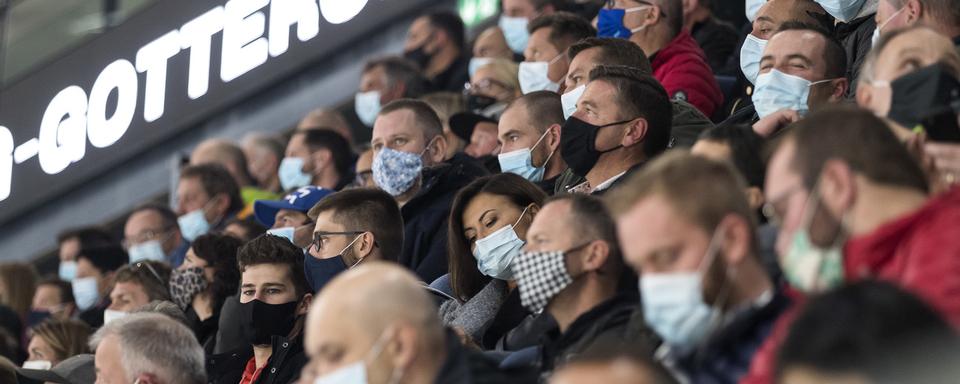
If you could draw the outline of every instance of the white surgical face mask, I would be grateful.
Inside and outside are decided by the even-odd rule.
[[[161,240],[151,240],[130,247],[128,251],[130,264],[140,261],[157,261],[162,262],[166,260],[166,254],[163,250]]]
[[[502,280],[513,280],[513,274],[510,267],[513,260],[519,253],[525,242],[519,238],[516,232],[515,227],[522,219],[528,210],[529,206],[522,211],[520,216],[513,225],[508,225],[476,241],[474,255],[477,260],[480,272],[491,277]]]
[[[563,108],[564,119],[568,119],[575,111],[576,113],[577,106],[576,104],[584,92],[585,88],[585,85],[581,85],[561,95],[562,108]]]
[[[787,74],[772,68],[769,72],[758,75],[755,91],[752,97],[756,111],[761,119],[780,110],[787,109],[797,111],[801,116],[805,116],[809,109],[808,102],[810,87],[819,84],[831,81],[833,79],[827,79],[815,82],[810,81],[797,76]]]
[[[21,367],[25,369],[38,370],[49,370],[52,368],[52,364],[50,361],[42,360],[34,360],[30,361],[25,361]]]
[[[86,277],[84,278],[77,278],[72,281],[72,286],[75,302],[80,310],[87,310],[95,305],[99,296],[96,278],[92,277]]]
[[[553,150],[541,166],[535,166],[532,162],[532,152],[543,140],[549,132],[547,129],[534,145],[530,148],[525,148],[505,153],[498,154],[498,160],[501,167],[501,171],[505,173],[513,173],[525,178],[529,181],[536,183],[542,181],[546,167],[556,150]]]
[[[766,0],[746,0],[745,7],[745,13],[747,18],[751,23],[755,21],[758,12],[761,7],[765,4]]]
[[[347,365],[325,375],[316,378],[313,384],[363,384],[367,383],[366,361],[371,360],[375,360],[380,354],[386,341],[388,333],[385,331],[374,344],[363,359]]]
[[[872,35],[871,40],[871,47],[876,46],[877,42],[879,39],[882,29],[899,14],[907,8],[903,7],[895,12],[883,22],[877,25]]]
[[[545,90],[553,92],[557,92],[560,86],[558,82],[553,82],[549,77],[549,67],[563,56],[563,52],[549,61],[527,62],[523,62],[519,64],[519,71],[518,75],[521,88],[523,94],[527,94],[532,92]]]
[[[272,235],[284,238],[295,244],[294,239],[296,228],[294,227],[284,227],[280,228],[272,229],[266,231],[266,233]]]
[[[210,224],[205,217],[204,209],[201,208],[190,212],[182,216],[178,217],[178,224],[182,234],[185,239],[190,242],[194,241],[197,238],[209,232],[210,228]]]
[[[285,190],[290,190],[296,188],[300,188],[305,186],[309,186],[313,178],[311,174],[302,171],[305,161],[303,158],[295,157],[285,157],[281,162],[278,172],[278,175],[281,186]]]
[[[374,90],[372,91],[356,93],[355,98],[355,112],[362,123],[368,127],[372,127],[377,116],[381,108],[380,100],[381,96],[379,91]]]
[[[114,320],[119,319],[124,317],[129,313],[125,312],[116,310],[106,309],[104,312],[104,325],[108,324]]]
[[[815,0],[825,11],[836,19],[843,22],[848,22],[855,18],[859,12],[866,0]]]
[[[499,18],[498,25],[502,31],[510,49],[515,53],[522,54],[528,44],[529,34],[527,29],[528,19],[524,17],[512,17],[503,15]]]
[[[58,275],[60,279],[69,282],[73,281],[75,279],[77,266],[76,261],[61,261],[58,268]]]
[[[756,84],[759,71],[761,56],[767,44],[767,41],[754,36],[752,34],[748,34],[742,45],[740,53],[740,64],[743,75],[753,84]]]

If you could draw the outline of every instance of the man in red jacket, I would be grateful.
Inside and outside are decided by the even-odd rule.
[[[765,190],[774,218],[781,224],[777,248],[784,274],[793,287],[805,292],[820,292],[845,282],[871,278],[889,281],[919,296],[956,327],[960,328],[960,189],[956,188],[938,196],[929,197],[926,177],[905,148],[881,120],[868,111],[845,108],[830,108],[813,114],[793,126],[779,145],[769,163]],[[749,375],[742,383],[772,383],[773,358],[793,316],[789,314],[783,317],[768,341],[755,358]]]
[[[649,57],[654,73],[654,77],[663,85],[672,99],[686,101],[695,106],[706,116],[713,116],[722,106],[723,96],[703,52],[691,35],[683,29],[682,0],[616,0],[610,2],[609,6],[601,10],[598,16],[598,36],[626,38],[638,45]]]

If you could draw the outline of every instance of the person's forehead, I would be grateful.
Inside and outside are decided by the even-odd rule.
[[[878,75],[892,71],[896,68],[896,63],[903,59],[912,53],[918,55],[931,61],[935,61],[950,56],[955,56],[955,49],[949,40],[932,31],[924,29],[916,29],[899,35],[890,40],[881,53],[878,59],[877,67]]]
[[[800,176],[792,167],[792,163],[796,148],[796,143],[792,140],[788,140],[780,145],[771,158],[768,167],[765,190],[767,196],[779,196],[785,191],[801,181]]]
[[[486,212],[490,210],[494,210],[501,211],[509,207],[513,207],[513,203],[507,197],[500,195],[488,193],[480,193],[468,202],[463,212],[463,217],[464,221],[472,221],[478,219]]]
[[[306,218],[306,213],[300,211],[288,209],[280,209],[277,213],[277,217],[303,218]]]
[[[689,229],[692,225],[686,218],[679,214],[670,201],[658,192],[644,197],[627,210],[617,221],[625,229],[629,228],[629,232],[638,236],[648,235],[653,239],[660,237],[665,234],[671,234],[680,227]]]
[[[496,136],[497,132],[497,124],[490,122],[479,122],[475,127],[474,132],[477,132],[490,135]]]
[[[572,213],[570,209],[570,202],[563,200],[547,203],[538,213],[535,217],[528,232],[535,233],[546,233],[557,234],[566,233],[573,230],[569,226],[569,218]]]
[[[137,234],[129,232],[133,231],[138,231],[146,229],[153,229],[162,226],[162,218],[159,213],[151,209],[138,211],[131,215],[126,224],[125,231],[129,234]]]
[[[616,88],[607,82],[602,80],[590,81],[587,85],[581,98],[580,102],[587,101],[595,101],[599,100],[610,101],[615,101],[616,93]],[[616,103],[598,103],[598,107],[605,105],[609,105],[615,107]]]
[[[759,9],[757,15],[758,18],[768,18],[773,24],[778,25],[790,20],[796,20],[802,22],[810,22],[814,21],[807,12],[813,10],[801,1],[793,0],[770,0]]]
[[[316,220],[315,231],[321,231],[334,232],[343,230],[343,225],[339,223],[334,220],[336,212],[335,210],[331,209],[319,213]]]
[[[285,264],[265,263],[246,267],[242,273],[242,284],[252,284],[256,285],[269,284],[277,284],[290,285],[289,267]]]
[[[579,52],[571,62],[571,69],[575,62],[579,68],[588,72],[598,65],[598,62],[602,52],[602,47],[591,47]],[[586,76],[588,73],[584,73]]]
[[[122,282],[116,282],[112,291],[113,295],[124,294],[133,294],[144,293],[143,286],[139,282],[133,281],[126,281]]]
[[[824,51],[826,42],[823,36],[815,32],[807,30],[789,30],[777,33],[772,36],[765,49],[765,54],[772,54],[783,57],[795,55],[801,55],[815,61],[822,61]]]
[[[376,119],[372,135],[374,140],[379,139],[385,139],[395,135],[411,135],[421,133],[415,122],[414,113],[407,109],[401,109],[392,111],[381,115]]]

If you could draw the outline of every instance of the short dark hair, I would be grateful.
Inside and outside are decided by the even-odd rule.
[[[230,219],[224,226],[224,228],[234,225],[240,226],[244,230],[247,232],[246,237],[233,237],[239,239],[243,244],[267,232],[267,228],[258,222],[252,217],[248,217],[243,219],[235,218]]]
[[[73,295],[72,287],[71,283],[63,280],[57,277],[48,277],[40,280],[37,284],[38,289],[40,286],[47,285],[54,286],[58,288],[60,292],[59,298],[61,303],[74,303],[75,299]]]
[[[581,364],[610,364],[623,361],[637,366],[645,371],[648,375],[645,379],[650,380],[643,382],[654,384],[678,384],[678,382],[662,364],[652,359],[647,351],[634,345],[627,344],[619,340],[605,339],[593,344],[578,355],[569,360],[566,364],[572,365]]]
[[[420,100],[404,98],[392,101],[383,107],[378,115],[381,116],[400,110],[410,110],[414,115],[414,120],[417,125],[423,132],[426,139],[429,140],[443,133],[443,126],[437,114],[430,105]]]
[[[243,245],[239,250],[237,256],[238,268],[241,274],[249,267],[266,264],[284,265],[288,267],[289,276],[294,287],[298,299],[311,292],[310,288],[306,279],[304,267],[304,254],[302,250],[285,238],[268,234],[264,234]]]
[[[632,118],[644,118],[649,126],[642,145],[643,152],[648,159],[654,157],[667,149],[671,136],[672,118],[672,104],[663,86],[653,77],[635,68],[620,66],[599,65],[590,72],[590,81],[605,81],[617,89],[616,101],[620,108],[623,115]]]
[[[197,165],[192,165],[182,168],[179,179],[181,180],[191,178],[197,178],[210,199],[220,194],[226,195],[230,203],[228,211],[233,212],[240,211],[244,206],[237,183],[226,169],[220,165],[214,164],[201,164]]]
[[[125,265],[119,269],[117,271],[114,279],[115,283],[126,282],[132,282],[141,286],[148,297],[148,301],[159,300],[170,300],[169,284],[171,273],[171,269],[169,265],[162,262],[147,260]]]
[[[490,194],[505,197],[521,210],[532,204],[542,207],[547,196],[541,188],[520,176],[510,173],[503,173],[481,177],[473,181],[458,192],[453,200],[448,221],[448,266],[451,286],[454,297],[465,302],[478,293],[491,279],[482,274],[479,269],[470,244],[464,237],[463,215],[467,205],[479,194]]]
[[[127,219],[137,213],[147,211],[155,211],[161,218],[162,224],[165,229],[177,228],[178,225],[176,213],[171,210],[170,207],[165,204],[151,202],[139,205],[133,209],[127,217]]]
[[[196,256],[206,261],[208,267],[214,269],[213,280],[209,285],[208,290],[213,297],[213,308],[219,308],[229,296],[236,294],[240,280],[240,272],[238,268],[237,257],[238,252],[243,243],[238,239],[228,235],[206,234],[195,239],[191,246]]]
[[[641,48],[629,40],[617,38],[606,38],[590,37],[573,44],[568,51],[569,60],[572,60],[582,51],[592,48],[599,48],[598,62],[607,65],[613,65],[630,67],[638,70],[644,74],[652,74],[652,68],[650,62],[645,53]]]
[[[129,259],[127,252],[118,244],[108,244],[104,245],[98,245],[82,248],[76,260],[86,259],[96,268],[102,273],[106,273],[115,271],[128,263]]]
[[[832,35],[830,31],[818,25],[794,21],[789,21],[783,23],[776,33],[787,31],[806,31],[813,32],[823,38],[825,42],[825,46],[823,54],[826,70],[825,77],[829,79],[846,77],[847,67],[847,60],[846,53],[841,43]]]
[[[64,231],[57,235],[57,239],[58,245],[72,239],[76,239],[79,241],[81,249],[85,247],[92,247],[100,245],[107,245],[116,243],[116,241],[111,234],[101,227],[95,226],[89,226],[87,227],[73,228]]]
[[[766,165],[761,155],[764,143],[762,138],[749,126],[745,125],[727,124],[709,128],[699,135],[698,140],[721,143],[727,145],[730,149],[733,164],[745,179],[749,187],[763,188],[765,179]]]
[[[459,15],[451,11],[442,10],[431,12],[425,15],[430,25],[445,32],[453,43],[461,50],[466,46],[465,35],[465,27],[463,22]]]
[[[955,28],[960,25],[960,1],[954,0],[922,0],[920,4],[924,12],[930,15],[931,18],[938,21],[944,25]]]
[[[562,51],[578,41],[597,35],[597,30],[591,25],[589,21],[577,15],[567,12],[556,12],[552,14],[539,16],[530,22],[528,26],[528,32],[531,34],[540,29],[545,28],[551,28],[548,39],[557,49]]]
[[[565,120],[563,114],[562,106],[560,95],[555,92],[547,91],[536,91],[524,95],[511,102],[506,109],[519,108],[523,108],[526,112],[528,120],[526,123],[535,128],[537,132],[542,133],[549,127],[555,124],[563,124]]]
[[[305,145],[313,152],[323,149],[330,151],[335,168],[342,179],[351,179],[351,173],[353,165],[353,153],[350,145],[347,139],[340,134],[332,130],[326,129],[307,129],[295,132],[294,135],[303,135]]]
[[[825,373],[854,373],[865,376],[868,382],[887,383],[907,382],[930,383],[955,382],[958,374],[955,360],[960,353],[960,339],[938,312],[921,299],[888,282],[866,280],[841,287],[808,301],[792,324],[779,352],[776,373],[780,378],[791,368],[802,367]]]
[[[389,85],[391,86],[397,83],[401,83],[405,85],[405,90],[402,97],[409,98],[417,98],[425,94],[427,81],[417,65],[409,60],[398,56],[388,56],[371,60],[366,63],[363,69],[364,74],[378,67],[383,68],[385,74]]]
[[[394,198],[382,190],[373,188],[355,188],[341,191],[322,198],[308,213],[308,217],[315,221],[318,215],[324,212],[332,211],[335,222],[355,231],[368,231],[373,233],[377,244],[386,260],[397,261],[403,248],[404,234],[404,223],[399,207]]]
[[[874,182],[910,188],[927,193],[929,189],[925,174],[908,151],[892,132],[885,122],[869,111],[853,107],[841,106],[831,106],[812,113],[807,117],[794,124],[779,145],[792,141],[795,145],[795,153],[791,167],[800,174],[807,189],[812,189],[817,182],[826,161],[839,159],[847,163],[852,170],[863,175]]]
[[[564,194],[551,197],[545,201],[545,205],[557,202],[570,202],[570,222],[575,223],[583,229],[579,232],[581,242],[599,240],[608,243],[609,255],[605,265],[609,268],[608,272],[615,272],[609,275],[618,279],[623,266],[623,262],[618,240],[616,225],[614,220],[606,206],[600,198],[591,195],[579,194]]]

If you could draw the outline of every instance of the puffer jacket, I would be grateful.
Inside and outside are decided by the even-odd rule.
[[[715,77],[706,60],[705,55],[691,35],[686,30],[677,36],[666,46],[650,58],[654,76],[663,86],[671,99],[686,101],[695,106],[706,116],[712,116],[723,103],[723,96]]]

